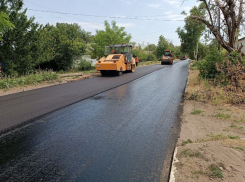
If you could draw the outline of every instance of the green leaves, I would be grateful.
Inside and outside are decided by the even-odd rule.
[[[196,15],[203,16],[205,12],[205,11],[202,6],[192,8],[190,11],[190,13],[191,15],[186,17],[185,20],[185,25],[183,29],[182,28],[178,28],[176,32],[178,33],[179,37],[181,40],[181,50],[183,53],[187,53],[190,58],[193,59],[194,57],[194,52],[196,49],[199,42],[199,40],[203,31],[205,30],[205,26],[202,24],[201,24],[195,20],[191,19],[190,16],[192,15]]]
[[[8,30],[10,30],[14,28],[14,26],[9,20],[9,18],[7,14],[1,11],[0,14],[0,41],[2,41],[2,37],[4,33]]]
[[[168,41],[166,40],[164,36],[161,35],[159,38],[158,44],[157,47],[157,57],[158,59],[162,57],[164,53],[164,50],[168,49],[169,45]]]
[[[104,56],[104,52],[105,46],[107,46],[111,44],[116,44],[129,43],[131,39],[131,35],[126,32],[124,27],[119,27],[117,26],[115,21],[111,21],[111,26],[106,20],[104,24],[105,26],[105,30],[96,30],[96,34],[93,38],[93,42],[91,44],[92,50],[91,48],[93,58],[99,58],[103,56]]]

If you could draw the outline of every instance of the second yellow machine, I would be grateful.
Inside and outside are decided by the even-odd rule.
[[[123,72],[127,71],[130,72],[134,72],[135,70],[135,60],[133,57],[132,48],[134,47],[130,44],[117,44],[113,45],[110,45],[105,47],[105,53],[106,57],[102,57],[96,64],[96,70],[100,71],[102,76],[104,76],[110,73],[115,73],[118,77]]]

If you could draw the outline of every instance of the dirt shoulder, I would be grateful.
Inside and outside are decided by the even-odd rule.
[[[180,136],[178,140],[175,152],[175,156],[172,168],[172,176],[170,181],[183,182],[193,181],[194,182],[217,181],[238,182],[245,181],[245,106],[216,105],[210,102],[200,102],[192,100],[185,100],[182,118],[181,129]],[[195,89],[195,84],[192,84],[192,78],[197,75],[197,71],[190,70],[189,75],[189,82],[187,86],[186,93],[190,90]]]

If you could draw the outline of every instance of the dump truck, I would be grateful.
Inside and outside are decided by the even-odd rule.
[[[111,74],[114,74],[118,76],[122,74],[124,72],[134,72],[135,70],[135,60],[133,57],[132,48],[134,47],[130,44],[126,44],[122,43],[124,44],[116,44],[110,45],[105,47],[105,56],[98,60],[96,64],[96,70],[100,71],[101,75],[103,76]]]
[[[160,62],[161,60],[161,65],[166,64],[172,65],[173,63],[174,57],[173,59],[174,55],[173,52],[170,50],[166,50],[165,49],[164,54],[161,59]]]

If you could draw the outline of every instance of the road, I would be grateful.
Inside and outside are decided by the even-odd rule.
[[[163,164],[171,159],[167,156],[170,147],[174,145],[176,136],[174,129],[179,126],[178,113],[179,115],[179,106],[186,83],[188,74],[189,61],[180,61],[171,66],[154,65],[149,69],[158,70],[148,75],[131,78],[133,74],[126,74],[120,77],[100,77],[95,79],[103,80],[101,87],[112,82],[120,85],[119,87],[113,86],[114,88],[91,97],[66,107],[37,118],[20,127],[9,131],[2,134],[0,139],[0,181],[118,181],[166,181],[165,169]],[[126,77],[130,77],[133,81],[121,84]],[[87,83],[88,79],[83,81]]]
[[[72,82],[66,84],[43,88],[6,96],[0,97],[0,132],[3,132],[16,126],[22,123],[26,123],[32,119],[64,107],[75,103],[100,93],[106,91],[134,80],[160,69],[161,69],[165,66],[153,65],[151,66],[141,67],[137,69],[135,73],[127,73],[120,77],[95,77],[90,79]]]

